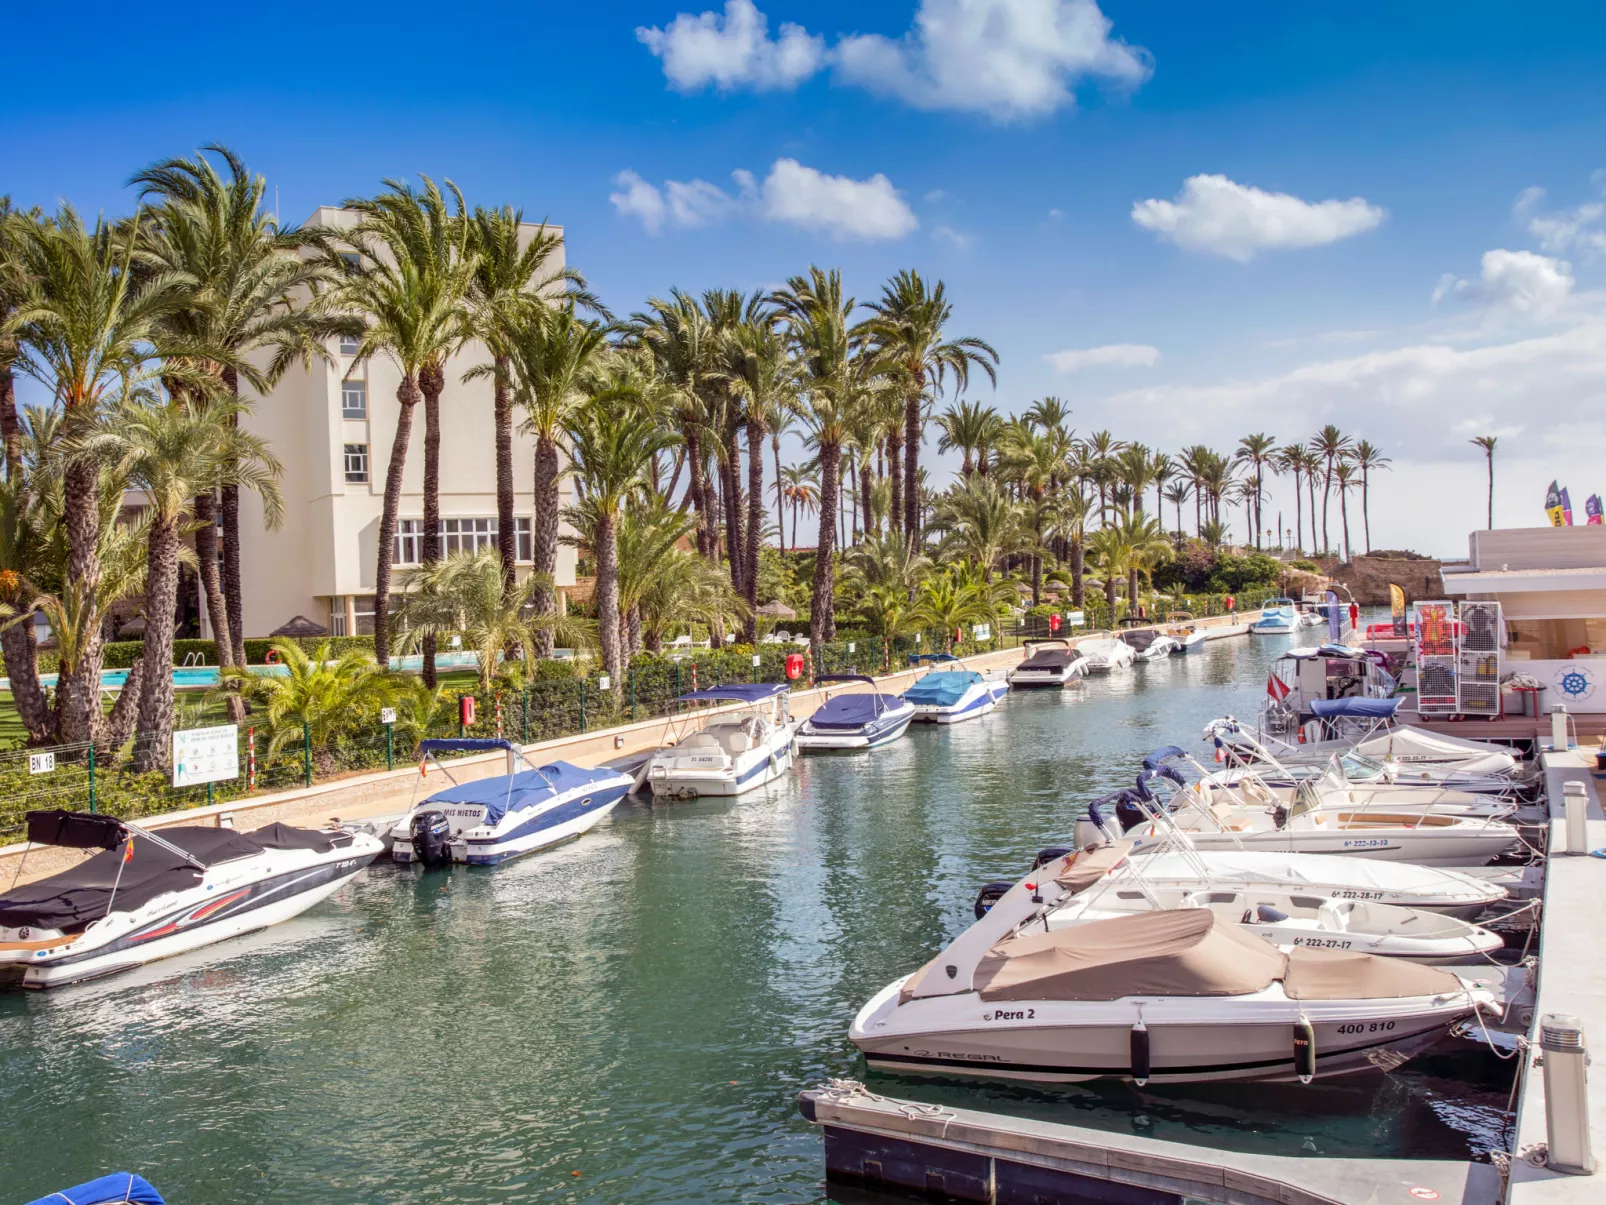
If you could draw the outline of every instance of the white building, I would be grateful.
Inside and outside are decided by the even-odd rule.
[[[283,464],[284,521],[278,530],[267,531],[260,497],[242,490],[240,548],[245,637],[263,637],[298,614],[328,627],[333,636],[372,633],[378,533],[388,464],[400,410],[396,395],[401,376],[395,364],[383,356],[364,362],[354,361],[355,342],[331,341],[332,362],[292,367],[265,397],[247,393],[255,408],[242,425],[267,440]],[[496,545],[497,518],[492,384],[487,378],[463,382],[466,371],[488,361],[483,347],[472,343],[449,363],[441,401],[440,502],[444,554]],[[406,567],[420,561],[425,418],[422,404],[415,407],[400,502],[393,592],[405,581]],[[529,565],[536,441],[519,430],[521,416],[515,411],[514,460],[519,561]],[[350,228],[358,215],[340,208],[320,207],[307,224]],[[560,587],[575,583],[576,550],[560,545],[555,578]],[[553,271],[563,266],[562,244],[549,262]],[[203,635],[211,636],[205,606],[200,608]]]

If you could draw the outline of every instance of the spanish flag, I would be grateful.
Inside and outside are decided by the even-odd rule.
[[[126,839],[125,852],[122,861],[124,865],[132,860],[134,853],[134,842],[131,835]]]

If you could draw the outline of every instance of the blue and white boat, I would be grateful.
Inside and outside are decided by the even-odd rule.
[[[797,743],[801,748],[817,750],[862,750],[880,747],[902,736],[916,715],[915,706],[900,696],[878,692],[874,679],[861,675],[842,674],[821,676],[816,683],[855,682],[869,685],[870,691],[837,694],[829,697],[797,730]]]
[[[589,769],[560,761],[537,767],[524,758],[516,745],[504,739],[427,739],[419,744],[420,758],[434,761],[436,753],[505,751],[507,758],[507,773],[460,783],[441,765],[453,785],[412,806],[391,830],[392,858],[399,863],[418,862],[429,868],[455,863],[489,866],[572,839],[591,829],[613,810],[631,789],[634,779],[618,770],[604,767]]]
[[[901,697],[915,709],[914,722],[923,723],[952,724],[987,714],[1008,694],[1008,682],[987,679],[979,672],[953,667],[935,670],[918,679]]]
[[[100,1177],[96,1180],[58,1191],[29,1203],[33,1205],[126,1205],[165,1205],[164,1200],[157,1190],[141,1176],[124,1171]]]
[[[1248,630],[1251,634],[1274,635],[1289,635],[1299,630],[1302,624],[1297,605],[1292,599],[1284,597],[1269,600],[1263,605],[1260,617],[1251,623]]]
[[[796,753],[795,726],[789,711],[789,686],[785,683],[735,684],[689,692],[674,700],[688,709],[670,718],[663,746],[654,753],[644,774],[654,798],[730,797],[740,795],[779,779],[791,770]],[[740,711],[721,710],[709,715],[695,704],[745,704]]]

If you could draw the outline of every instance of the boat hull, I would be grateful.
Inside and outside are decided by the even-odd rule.
[[[696,798],[705,796],[720,797],[735,797],[764,786],[784,776],[791,770],[795,757],[795,739],[787,733],[785,743],[746,755],[733,767],[728,769],[710,768],[706,770],[672,764],[655,764],[649,771],[647,782],[656,797]]]
[[[1194,847],[1201,851],[1259,851],[1345,855],[1437,867],[1481,866],[1506,852],[1518,840],[1515,831],[1501,824],[1471,827],[1460,833],[1430,833],[1405,830],[1366,831],[1348,830],[1282,830],[1255,832],[1187,832]],[[1163,848],[1170,840],[1165,834],[1151,835],[1146,828],[1130,830],[1125,837],[1136,842],[1134,852]]]
[[[982,688],[972,696],[951,705],[944,706],[915,704],[914,723],[953,724],[976,718],[992,712],[1008,691],[1008,685],[1000,683]]]

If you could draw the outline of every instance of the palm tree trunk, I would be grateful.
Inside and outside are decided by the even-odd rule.
[[[810,638],[816,646],[834,638],[834,553],[839,491],[840,446],[834,443],[820,443],[819,452],[821,475],[819,532],[811,603]]]
[[[904,478],[904,532],[907,540],[912,544],[920,531],[919,488],[919,461],[923,430],[923,395],[924,373],[917,376],[918,387],[906,401],[904,421],[905,465]]]
[[[1369,521],[1369,474],[1367,469],[1363,468],[1361,481],[1362,489],[1363,521],[1363,528],[1366,554],[1370,555],[1371,549],[1370,544]]]
[[[798,509],[798,502],[795,497],[792,501],[792,529],[791,546],[794,551],[797,546],[797,531]]]
[[[697,515],[696,541],[698,552],[705,557],[711,556],[708,519],[706,513],[706,499],[704,494],[703,467],[700,438],[689,424],[683,429],[682,436],[689,473],[687,494]]]
[[[378,540],[375,588],[374,639],[376,659],[381,668],[389,668],[390,582],[402,482],[409,442],[414,409],[421,397],[416,378],[405,375],[397,391],[399,411],[387,473]]]
[[[599,515],[596,527],[598,633],[604,670],[611,678],[614,692],[617,696],[622,687],[621,678],[622,661],[620,642],[620,622],[617,533],[615,516]]]
[[[104,736],[100,744],[103,749],[114,751],[121,749],[133,734],[136,726],[140,704],[144,696],[145,668],[143,660],[137,660],[130,669],[118,697],[106,719]]]
[[[1128,570],[1127,612],[1129,616],[1136,615],[1139,585],[1139,573],[1135,567]]]
[[[193,499],[194,516],[197,524],[194,535],[198,572],[221,668],[235,666],[234,642],[219,572],[217,529],[217,500],[212,492],[208,491]],[[245,718],[244,701],[239,696],[231,695],[226,699],[230,721],[237,724]]]
[[[746,425],[748,456],[748,495],[747,499],[745,596],[749,609],[745,630],[747,643],[756,645],[758,637],[758,618],[754,610],[758,603],[757,595],[758,573],[764,514],[765,509],[763,495],[764,466],[763,459],[765,430],[763,420],[751,416]]]
[[[1333,467],[1332,457],[1328,456],[1323,486],[1321,527],[1323,551],[1329,551],[1330,546],[1328,516],[1330,495],[1332,483]]]
[[[785,543],[785,524],[782,465],[780,454],[780,433],[778,430],[770,433],[772,453],[775,467],[775,477],[777,496],[777,540],[783,551]]]
[[[233,664],[239,666],[247,665],[244,647],[243,592],[240,544],[240,494],[238,485],[228,484],[221,488],[222,586],[233,649]],[[223,382],[231,397],[239,400],[238,372],[232,368],[224,368],[222,374]],[[231,416],[230,426],[238,426],[238,418]]]
[[[1302,552],[1302,513],[1301,474],[1296,470],[1294,474],[1295,478],[1296,520],[1296,546],[1295,550],[1296,554]]]
[[[962,449],[962,463],[961,467],[962,477],[967,480],[972,476],[974,469],[971,447],[967,446]]]
[[[1107,605],[1109,622],[1113,629],[1115,621],[1116,593],[1116,573],[1105,567],[1105,597]]]
[[[504,597],[511,597],[516,586],[516,529],[513,454],[511,363],[507,356],[498,356],[495,361],[495,385],[493,400],[498,528],[497,544],[502,570]]]
[[[904,483],[903,431],[895,425],[886,437],[888,472],[890,484],[890,512],[888,517],[891,532],[903,531]]]
[[[1072,601],[1075,608],[1082,608],[1085,602],[1085,546],[1080,536],[1073,536],[1070,547],[1070,556],[1072,579]]]
[[[98,544],[100,533],[99,480],[98,466],[81,458],[71,459],[64,475],[64,517],[69,549],[67,575],[69,582],[91,599],[99,588],[101,573]],[[80,655],[70,670],[63,670],[58,677],[56,703],[58,738],[64,743],[85,743],[97,739],[102,727],[99,690],[104,649],[103,634],[98,625],[91,625],[83,635]]]
[[[28,735],[29,743],[39,745],[54,743],[54,734],[48,701],[38,678],[37,650],[32,615],[0,631],[0,648],[3,652],[14,705]]]
[[[1316,527],[1316,510],[1315,475],[1312,471],[1306,473],[1306,486],[1311,507],[1312,529],[1312,539],[1313,543],[1312,556],[1316,555],[1319,549],[1319,544]]]
[[[441,541],[440,490],[440,398],[445,382],[444,369],[438,364],[428,364],[420,371],[419,380],[425,407],[425,423],[423,485],[423,532],[421,542],[421,561],[426,567],[440,561]],[[436,665],[437,639],[432,633],[421,640],[422,664],[422,680],[426,688],[434,690],[437,684]]]
[[[1489,531],[1493,529],[1492,518],[1492,510],[1494,490],[1494,483],[1492,457],[1492,449],[1487,452],[1487,468],[1488,482],[1487,505],[1487,523]]]
[[[171,747],[174,722],[173,651],[180,545],[177,517],[153,521],[148,538],[147,590],[145,599],[144,672],[138,708],[138,735],[134,764],[139,771],[166,770],[171,766]]]
[[[875,524],[874,503],[874,483],[872,477],[872,465],[868,456],[863,456],[860,461],[858,474],[861,506],[864,528],[867,538],[874,532]]]
[[[4,448],[4,466],[8,480],[17,478],[22,473],[22,448],[21,425],[15,402],[15,388],[12,364],[16,354],[16,340],[10,336],[0,339],[0,357],[4,362],[0,369],[0,439]]]
[[[1344,557],[1347,563],[1352,557],[1352,549],[1347,514],[1347,489],[1340,489],[1340,496],[1342,523],[1342,531],[1344,543]]]
[[[532,572],[544,581],[551,581],[555,575],[559,538],[559,456],[555,441],[544,433],[537,436],[534,472],[534,513],[532,523]],[[556,600],[549,589],[541,587],[532,592],[532,602],[537,615],[555,615]],[[536,653],[542,657],[551,657],[554,641],[552,630],[548,628],[535,633]]]

